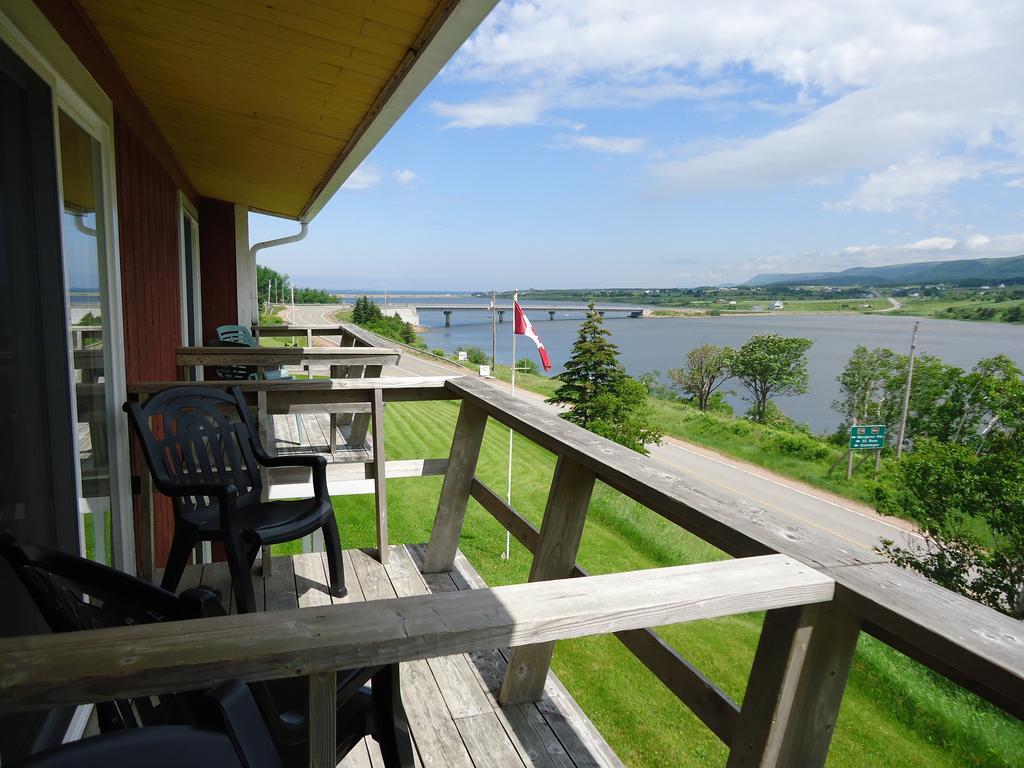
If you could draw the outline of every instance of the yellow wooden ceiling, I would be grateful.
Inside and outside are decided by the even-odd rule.
[[[402,70],[400,66],[435,17],[443,0],[80,0],[132,86],[165,135],[186,174],[201,195],[247,205],[253,209],[298,218],[330,176],[363,121]]]

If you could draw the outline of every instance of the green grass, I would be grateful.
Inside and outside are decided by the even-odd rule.
[[[779,474],[870,505],[874,505],[876,482],[872,479],[873,457],[867,457],[864,464],[859,464],[851,480],[846,480],[845,450],[817,437],[795,434],[726,415],[699,411],[683,403],[655,398],[649,398],[657,420],[666,435],[709,448],[729,456],[752,463]],[[516,378],[518,387],[550,397],[559,385],[553,378],[519,373]],[[502,381],[510,381],[510,368],[499,365],[494,375]]]
[[[1003,313],[1013,307],[1024,305],[1024,300],[1010,300],[996,301],[982,297],[950,301],[942,298],[923,298],[919,299],[899,298],[903,305],[901,309],[893,312],[893,314],[910,316],[931,317],[942,316],[947,313],[967,313],[965,319],[978,320],[982,318],[971,316],[977,310],[987,308],[994,310],[996,316],[986,320],[990,322],[999,322]]]
[[[1024,726],[865,635],[860,641],[829,760],[829,766],[917,767],[1008,766],[1024,764]],[[558,643],[553,668],[627,765],[645,767],[722,765],[727,754],[724,746],[612,637],[598,637]],[[578,561],[594,574],[720,559],[725,555],[600,483],[590,506]],[[760,615],[748,615],[660,629],[665,638],[734,698],[741,701],[761,623]],[[390,404],[386,417],[389,458],[404,459],[447,456],[458,405],[446,402]],[[513,540],[511,560],[501,560],[506,531],[476,503],[471,502],[459,546],[491,586],[527,581],[530,554]],[[387,483],[391,542],[411,543],[428,541],[441,483],[440,477],[395,479]],[[514,440],[514,507],[538,526],[555,464],[551,454],[517,435]],[[345,547],[374,546],[372,496],[336,497],[335,506]],[[492,421],[488,426],[476,474],[498,491],[504,491],[509,432]],[[274,548],[281,553],[298,551],[298,543]]]
[[[559,385],[557,380],[542,375],[529,373],[521,371],[516,371],[516,386],[548,397],[552,396]],[[491,372],[498,379],[505,382],[511,382],[512,367],[498,364]]]
[[[683,403],[651,398],[650,402],[665,434],[694,443],[760,466],[784,476],[869,504],[874,505],[876,483],[872,478],[873,452],[856,471],[850,481],[846,480],[846,449],[833,445],[820,438],[777,429],[727,415],[700,411]],[[855,458],[859,463],[863,457],[859,456]]]

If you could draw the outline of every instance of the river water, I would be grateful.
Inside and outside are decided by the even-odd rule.
[[[776,402],[787,415],[810,426],[815,432],[832,431],[841,419],[831,406],[840,391],[836,379],[856,346],[886,347],[905,354],[909,351],[912,328],[917,318],[885,315],[758,315],[754,316],[634,319],[609,315],[604,319],[612,340],[619,348],[621,361],[631,375],[681,366],[688,350],[705,343],[738,347],[756,333],[772,333],[809,338],[814,342],[808,353],[809,391],[803,395],[777,398]],[[917,350],[967,369],[981,359],[1003,353],[1024,367],[1024,325],[921,319]],[[445,327],[442,313],[432,311],[421,312],[420,323],[428,328],[421,336],[431,348],[439,347],[449,353],[466,346],[476,346],[490,354],[492,337],[490,315],[483,312],[454,312],[451,327]],[[551,322],[546,311],[530,311],[529,301],[523,305],[551,356],[555,375],[562,369],[582,321],[582,315],[559,312]],[[507,364],[511,358],[512,324],[508,322],[498,325],[497,352],[499,362]],[[739,414],[748,408],[742,388],[735,381],[725,384],[737,391],[727,398]],[[538,359],[532,341],[518,336],[516,356]],[[444,301],[452,303],[482,303],[486,300],[460,298]]]

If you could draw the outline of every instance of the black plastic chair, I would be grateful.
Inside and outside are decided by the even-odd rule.
[[[180,726],[159,726],[119,731],[85,739],[48,750],[17,764],[21,768],[110,768],[114,766],[132,768],[179,768],[186,765],[202,768],[282,768],[281,761],[249,690],[238,681],[228,681],[211,690],[207,696],[207,710],[210,714],[211,727]]]
[[[174,501],[175,531],[161,586],[173,593],[197,543],[204,541],[224,542],[239,613],[256,611],[250,568],[262,546],[299,539],[322,528],[328,557],[331,593],[338,597],[346,595],[341,546],[326,479],[326,458],[315,455],[270,456],[264,450],[241,391],[235,386],[225,393],[211,388],[183,386],[162,390],[142,405],[129,401],[123,407],[140,442],[156,487]],[[312,470],[314,497],[307,499],[263,502],[260,467],[305,466]]]
[[[202,585],[176,595],[145,581],[93,561],[38,545],[16,542],[12,537],[0,534],[0,556],[8,562],[53,633],[220,616],[226,613],[215,589]],[[336,753],[339,761],[367,734],[379,741],[386,768],[413,768],[414,762],[410,730],[401,698],[398,664],[337,671],[337,692]],[[280,757],[289,768],[307,765],[308,678],[300,677],[254,683],[250,686]],[[201,723],[206,721],[201,697],[193,691],[161,696],[156,705],[147,697],[97,704],[100,727],[105,732],[128,728]]]

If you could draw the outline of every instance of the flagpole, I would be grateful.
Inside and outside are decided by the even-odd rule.
[[[515,307],[518,301],[518,289],[513,292],[512,323],[512,361],[511,384],[511,393],[515,395],[516,361],[516,343],[515,322],[516,316]],[[512,505],[511,495],[512,491],[513,434],[513,429],[509,428],[509,437],[508,464],[506,502],[511,509]],[[504,558],[507,562],[510,558],[510,531],[506,529],[506,544]]]

